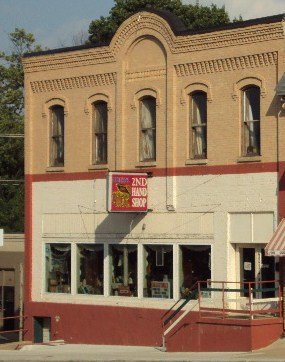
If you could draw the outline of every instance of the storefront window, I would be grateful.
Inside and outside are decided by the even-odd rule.
[[[96,245],[88,244],[80,244],[77,248],[78,265],[77,278],[77,290],[79,294],[88,294],[103,295],[103,270],[104,252],[104,248],[103,244]]]
[[[46,267],[46,291],[53,293],[70,293],[71,285],[71,244],[46,244],[46,251],[45,255]]]
[[[111,295],[126,296],[137,296],[137,245],[110,245],[111,269]]]
[[[144,287],[143,291],[144,297],[157,298],[173,298],[173,245],[144,245],[144,260],[145,270]]]
[[[197,288],[195,288],[195,283],[198,281],[206,281],[211,278],[211,248],[209,245],[203,246],[189,245],[185,245],[180,247],[181,254],[180,277],[180,285],[181,297],[189,296],[194,299],[198,298],[197,297]]]

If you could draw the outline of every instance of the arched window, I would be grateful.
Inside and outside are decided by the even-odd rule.
[[[56,106],[51,107],[51,128],[50,151],[50,165],[56,167],[64,166],[64,107],[58,105],[54,105]]]
[[[251,156],[260,155],[260,88],[256,86],[250,86],[243,89],[242,93],[243,97],[242,103],[243,125],[243,129],[242,150],[243,156]]]
[[[190,138],[191,142],[190,149],[190,157],[194,159],[202,159],[207,158],[207,94],[201,91],[197,91],[199,92],[192,93],[190,99],[191,116],[190,125],[191,125],[190,130]]]
[[[151,96],[144,96],[140,101],[140,161],[152,161],[156,160],[156,99]]]
[[[108,124],[107,126],[108,120],[108,115],[107,102],[103,101],[96,101],[94,104],[94,120],[93,125],[94,123],[93,152],[93,164],[106,164],[108,155],[107,144],[108,139],[107,134]]]

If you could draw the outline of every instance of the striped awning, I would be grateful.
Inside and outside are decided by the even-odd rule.
[[[281,222],[279,224],[271,239],[265,248],[265,255],[270,256],[285,256],[285,218],[283,218]]]

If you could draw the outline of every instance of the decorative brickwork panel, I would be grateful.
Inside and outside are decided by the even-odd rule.
[[[214,73],[228,71],[232,71],[251,68],[255,68],[267,66],[276,65],[277,63],[277,52],[269,52],[267,53],[263,53],[243,56],[220,59],[208,60],[199,62],[195,62],[183,64],[179,64],[174,66],[178,77],[211,73]]]
[[[38,81],[31,82],[31,86],[33,93],[51,92],[56,91],[61,91],[70,89],[91,87],[98,86],[111,85],[116,83],[116,73],[106,73],[104,74],[90,75],[86,76],[65,78],[59,79],[48,80]]]

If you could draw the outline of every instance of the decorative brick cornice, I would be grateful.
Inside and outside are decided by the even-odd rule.
[[[235,57],[194,62],[183,64],[179,64],[175,65],[176,74],[179,77],[204,74],[238,70],[242,69],[255,68],[273,65],[276,65],[277,61],[277,52],[268,52],[264,53]]]
[[[132,37],[153,32],[159,35],[167,44],[172,53],[181,53],[198,51],[252,43],[266,41],[270,41],[278,39],[284,39],[284,31],[282,22],[254,25],[243,28],[219,30],[201,34],[183,35],[175,36],[172,31],[167,22],[157,15],[144,12],[131,16],[122,26],[121,26],[115,35],[110,45],[114,53],[117,53],[122,46]]]
[[[30,83],[33,94],[34,93],[50,92],[57,91],[62,91],[70,89],[92,87],[96,86],[111,85],[116,83],[116,73],[107,73],[103,74],[100,74],[75,77],[56,79],[40,81],[34,81]]]
[[[251,24],[244,27],[225,29],[209,30],[201,33],[174,35],[173,31],[166,20],[156,14],[147,12],[141,12],[132,16],[128,19],[120,26],[109,45],[99,46],[94,48],[73,50],[60,52],[43,54],[23,59],[25,73],[56,69],[75,67],[90,65],[112,63],[116,62],[116,57],[121,50],[125,54],[125,50],[129,47],[136,38],[143,36],[152,36],[157,38],[163,45],[168,50],[173,54],[188,53],[212,49],[223,48],[261,42],[270,42],[280,39],[284,39],[284,21],[279,21],[267,23]],[[256,62],[256,60],[251,58],[242,60],[242,58],[229,58],[236,59],[236,64],[243,69],[243,64],[238,64],[238,59],[245,62]],[[261,66],[263,62],[271,62],[271,60],[266,60],[266,54],[261,59],[257,61]],[[215,67],[225,69],[228,65],[220,65],[218,63]],[[226,63],[231,61],[224,59]],[[233,65],[229,64],[229,70]]]
[[[158,69],[150,69],[134,72],[126,72],[126,80],[129,81],[141,79],[150,78],[157,78],[161,77],[166,76],[166,69],[164,68],[160,68]]]
[[[98,48],[78,51],[76,52],[62,53],[51,55],[23,59],[24,69],[26,73],[56,69],[66,68],[80,66],[100,64],[116,62],[115,61],[114,55],[110,52],[109,47],[102,47]]]

